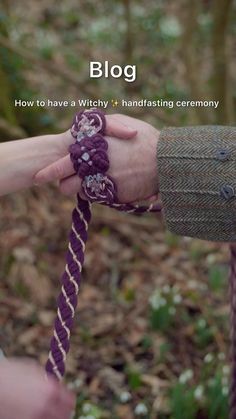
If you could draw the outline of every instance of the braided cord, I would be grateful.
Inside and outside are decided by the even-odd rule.
[[[54,332],[51,340],[49,356],[46,365],[46,372],[60,381],[65,373],[65,366],[66,356],[69,350],[70,336],[74,318],[81,277],[88,226],[91,218],[90,206],[92,202],[99,203],[108,206],[117,210],[139,215],[145,212],[157,212],[161,211],[161,206],[152,204],[148,206],[140,206],[136,205],[119,203],[117,196],[117,188],[114,180],[109,176],[106,173],[109,168],[109,161],[107,153],[108,144],[103,136],[105,132],[105,117],[101,111],[92,110],[90,111],[79,112],[75,116],[71,130],[71,134],[75,138],[76,142],[69,147],[70,155],[75,171],[82,180],[82,188],[88,200],[82,200],[78,194],[77,198],[78,202],[77,206],[72,213],[72,226],[69,238],[69,243],[66,258],[66,266],[61,280],[62,286],[61,291],[57,300],[57,314],[54,326]]]
[[[230,328],[231,350],[231,375],[230,392],[229,401],[230,419],[236,419],[236,245],[231,244],[230,248],[231,254],[230,272],[229,283],[230,312]]]
[[[46,365],[46,369],[47,373],[53,375],[59,380],[61,380],[65,372],[65,366],[66,356],[69,350],[70,335],[74,318],[80,284],[82,267],[84,260],[85,245],[87,240],[87,235],[88,225],[91,218],[90,206],[89,202],[81,199],[78,194],[77,198],[78,203],[72,213],[72,226],[69,237],[69,243],[66,258],[66,267],[61,279],[62,286],[61,291],[57,300],[57,314],[54,326],[54,333],[51,340],[49,356]]]

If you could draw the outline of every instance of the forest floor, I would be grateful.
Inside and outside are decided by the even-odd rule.
[[[229,313],[227,291],[227,266],[229,257],[227,245],[220,245],[187,238],[179,238],[165,231],[160,215],[148,215],[141,217],[123,214],[94,205],[78,305],[67,364],[66,382],[78,393],[78,418],[119,418],[130,419],[141,416],[153,419],[170,417],[177,418],[176,409],[184,409],[193,399],[196,412],[178,416],[183,419],[217,417],[223,418],[224,414],[210,416],[209,410],[215,396],[219,402],[219,388],[223,398],[218,408],[225,410],[228,387],[228,361],[229,351],[228,324]],[[62,197],[53,185],[1,198],[0,222],[0,345],[8,356],[31,356],[45,364],[56,310],[56,300],[60,287],[60,276],[63,271],[71,214],[74,203],[73,199]]]

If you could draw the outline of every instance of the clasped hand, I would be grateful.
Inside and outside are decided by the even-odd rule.
[[[106,132],[108,143],[108,153],[110,164],[108,174],[115,179],[118,189],[118,198],[121,203],[126,203],[135,202],[149,198],[156,195],[158,188],[156,154],[157,144],[159,133],[154,127],[149,124],[137,119],[123,115],[118,114],[106,116],[107,127]],[[35,175],[34,180],[36,184],[40,185],[50,181],[59,180],[60,189],[63,194],[70,195],[78,193],[84,198],[79,177],[75,173],[68,152],[68,146],[75,141],[69,130],[60,135],[59,145],[61,158],[41,170]]]

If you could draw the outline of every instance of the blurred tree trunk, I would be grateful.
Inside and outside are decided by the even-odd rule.
[[[124,52],[125,62],[126,64],[131,62],[133,58],[133,45],[132,28],[132,24],[131,5],[131,0],[123,0],[126,28],[126,34],[125,39]]]
[[[182,46],[183,56],[185,67],[185,71],[186,79],[189,85],[190,95],[192,100],[204,100],[206,97],[205,91],[204,82],[201,77],[201,61],[198,55],[197,45],[197,41],[196,37],[198,30],[198,24],[199,0],[184,0],[181,4],[181,8],[183,11],[183,25],[184,29],[182,39]],[[195,123],[200,123],[204,124],[209,123],[209,110],[200,107],[194,109],[195,117]]]
[[[124,8],[124,12],[125,28],[126,26],[125,33],[123,51],[123,65],[132,64],[134,56],[134,42],[132,26],[132,3],[131,5],[132,0],[122,0],[122,3]],[[132,83],[126,83],[124,89],[126,93],[127,94],[131,94],[137,92],[138,84],[139,83],[136,82]]]
[[[234,122],[233,107],[233,98],[230,80],[229,65],[229,56],[227,31],[233,4],[233,0],[214,0],[212,13],[213,17],[212,47],[213,53],[213,93],[214,99],[220,101],[220,105],[216,111],[217,123],[225,124]]]

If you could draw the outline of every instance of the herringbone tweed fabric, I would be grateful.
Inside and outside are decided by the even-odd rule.
[[[165,221],[168,229],[177,234],[215,241],[236,241],[236,127],[222,126],[203,126],[199,127],[169,128],[162,130],[157,148],[157,158],[160,194],[163,205]]]

